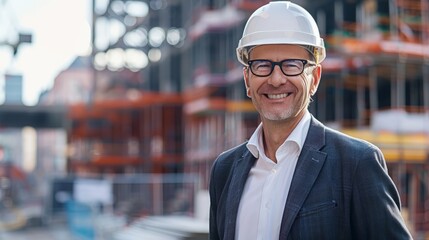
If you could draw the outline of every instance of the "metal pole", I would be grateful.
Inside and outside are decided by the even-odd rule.
[[[397,82],[396,89],[396,106],[402,109],[405,105],[405,93],[406,87],[405,89],[406,75],[406,61],[405,57],[400,55],[397,64],[397,70],[396,77]]]
[[[376,66],[371,66],[369,69],[369,81],[370,101],[370,107],[371,115],[378,110],[378,92],[377,75],[377,71]]]
[[[429,59],[425,59],[422,65],[423,77],[423,108],[427,111],[429,108]]]
[[[92,47],[91,52],[91,62],[92,70],[91,68],[92,74],[92,86],[89,92],[88,100],[89,106],[92,106],[95,100],[95,96],[97,85],[97,71],[95,68],[95,56],[97,52],[96,41],[95,42],[96,36],[96,28],[97,14],[95,9],[96,7],[96,1],[98,0],[92,0],[92,16],[91,37],[91,43]]]
[[[348,77],[348,69],[345,65],[345,67],[343,67],[340,75],[336,80],[335,102],[336,103],[335,116],[336,121],[342,124],[344,119],[344,82],[346,77]],[[347,59],[344,60],[347,61]]]

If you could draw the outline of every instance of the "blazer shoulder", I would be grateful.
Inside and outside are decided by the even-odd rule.
[[[248,150],[246,146],[247,142],[245,142],[241,144],[225,151],[220,154],[217,158],[215,162],[217,162],[221,164],[231,164],[235,160],[242,157],[245,153]]]
[[[316,119],[317,118],[312,117],[312,121],[310,127],[307,140],[308,146],[318,149],[333,150],[331,151],[340,150],[355,150],[362,151],[366,149],[370,152],[375,151],[379,151],[378,147],[371,143],[363,139],[360,139],[344,133],[325,125]]]
[[[212,166],[211,173],[211,178],[219,179],[223,179],[226,180],[232,170],[234,163],[235,162],[242,158],[242,157],[245,153],[247,151],[247,147],[246,146],[247,142],[244,142],[244,143],[223,152],[217,157]]]
[[[352,172],[354,172],[358,169],[367,169],[369,168],[374,169],[380,167],[386,171],[387,165],[385,160],[384,155],[379,147],[374,144],[362,139],[351,136],[332,129],[326,129],[326,141],[327,143],[324,149],[333,159],[341,160],[342,164],[352,167]]]
[[[247,149],[246,142],[235,147],[230,149],[223,152],[218,156],[214,162],[211,171],[210,184],[210,193],[213,203],[217,202],[216,198],[221,196],[226,185],[227,185],[234,167],[234,163],[240,159],[241,159]]]
[[[325,127],[326,136],[328,140],[327,142],[337,142],[338,146],[354,148],[363,149],[367,149],[373,151],[379,151],[379,148],[375,145],[374,144],[363,139],[354,137],[345,133],[333,129],[328,127]]]
[[[357,138],[339,131],[335,129],[325,125],[316,119],[317,118],[312,117],[312,120],[307,137],[306,142],[304,146],[325,152],[331,155],[336,153],[341,154],[348,157],[355,155],[357,157],[362,157],[362,154],[367,154],[372,155],[373,153],[377,153],[377,155],[381,155],[381,150],[375,145],[363,139]]]

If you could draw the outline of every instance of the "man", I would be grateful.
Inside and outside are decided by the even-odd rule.
[[[400,212],[400,199],[396,188],[388,174],[384,157],[378,148],[367,142],[350,137],[326,127],[312,116],[307,109],[312,96],[317,90],[321,78],[322,68],[320,64],[325,59],[325,48],[315,21],[305,9],[291,2],[271,2],[255,11],[250,17],[246,25],[237,49],[238,60],[244,65],[243,71],[247,95],[252,101],[261,118],[261,123],[247,142],[223,153],[218,157],[213,165],[210,182],[210,239],[238,240],[311,239],[412,239]]]

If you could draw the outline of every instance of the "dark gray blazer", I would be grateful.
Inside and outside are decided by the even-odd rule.
[[[388,174],[384,158],[380,150],[370,143],[350,137],[326,127],[318,121],[312,117],[308,135],[297,163],[283,214],[280,235],[280,239],[325,239],[329,240],[342,239],[374,239],[378,240],[413,239],[406,227],[400,212],[400,199],[396,188]],[[209,190],[210,194],[210,240],[220,239],[227,240],[234,240],[238,207],[248,173],[256,161],[244,143],[221,154],[216,160],[212,168]],[[274,198],[277,193],[271,193]]]

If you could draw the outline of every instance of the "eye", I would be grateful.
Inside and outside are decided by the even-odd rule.
[[[287,60],[282,63],[282,67],[288,69],[300,69],[302,64],[302,62],[295,60]]]
[[[253,65],[254,65],[254,69],[260,70],[271,69],[271,63],[268,61],[255,61]]]

